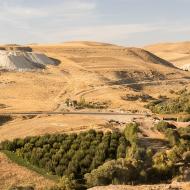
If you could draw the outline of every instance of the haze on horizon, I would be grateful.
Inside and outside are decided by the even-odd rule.
[[[176,41],[185,41],[190,39],[190,14],[189,10],[190,4],[190,0],[106,0],[26,0],[0,0],[0,44],[13,43],[23,44],[28,43],[60,43],[66,41],[84,40],[105,42],[130,46],[141,46],[152,43]]]

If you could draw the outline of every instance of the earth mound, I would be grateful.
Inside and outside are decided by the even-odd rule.
[[[23,48],[17,47],[16,48],[17,52],[16,50],[15,52],[15,47],[12,48],[13,49],[5,50],[0,50],[0,68],[6,70],[26,71],[33,70],[41,69],[45,69],[46,65],[50,64],[54,66],[55,62],[44,54],[40,53],[39,53],[24,51],[23,50],[28,50],[28,48],[24,49],[26,48],[22,47]],[[22,50],[22,51],[18,51],[18,49],[17,48],[19,48],[19,50]]]

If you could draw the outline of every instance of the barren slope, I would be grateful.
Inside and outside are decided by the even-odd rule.
[[[135,107],[142,108],[143,104],[139,102],[135,105],[121,99],[121,97],[127,93],[133,92],[135,87],[125,87],[124,85],[129,83],[158,80],[182,78],[188,75],[184,72],[174,67],[168,62],[144,50],[136,48],[128,48],[106,44],[91,42],[69,42],[71,43],[48,45],[33,45],[29,46],[35,51],[44,53],[48,56],[61,61],[60,65],[54,66],[49,65],[46,70],[35,72],[1,72],[0,83],[0,104],[5,105],[0,110],[0,112],[11,111],[21,111],[54,110],[58,109],[60,110],[66,98],[79,99],[82,95],[87,99],[94,101],[110,101],[110,108],[135,109]]]
[[[156,55],[173,63],[177,66],[179,67],[188,64],[190,64],[190,42],[186,41],[188,42],[169,43],[155,44],[147,46],[144,48],[151,52],[155,53]]]

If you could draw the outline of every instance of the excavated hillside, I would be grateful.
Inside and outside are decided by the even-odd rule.
[[[45,54],[32,52],[25,51],[24,52],[22,48],[18,48],[20,49],[20,51],[16,50],[13,48],[9,48],[6,50],[0,50],[0,69],[8,70],[25,71],[41,69],[45,69],[45,66],[49,64],[53,65],[54,64],[55,64],[53,60],[47,57]]]
[[[157,56],[161,57],[166,60],[175,64],[175,66],[176,66],[184,70],[186,70],[190,71],[190,42],[186,41],[188,42],[169,43],[154,44],[152,45],[146,46],[145,49],[151,52],[156,54]]]

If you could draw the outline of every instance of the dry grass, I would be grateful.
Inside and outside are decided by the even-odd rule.
[[[7,190],[9,187],[14,186],[21,186],[21,185],[25,186],[29,185],[33,185],[37,188],[35,189],[42,190],[47,188],[44,188],[50,186],[54,185],[54,182],[50,180],[46,179],[38,174],[23,167],[19,166],[11,161],[2,153],[0,153],[0,189],[3,190]]]
[[[190,42],[180,42],[178,43],[169,43],[157,44],[151,45],[144,47],[149,51],[155,53],[156,55],[173,63],[177,66],[182,66],[190,63]]]
[[[6,107],[0,109],[0,112],[11,111],[26,111],[49,110],[62,109],[62,105],[66,98],[79,99],[83,96],[90,101],[111,101],[110,108],[117,109],[126,109],[133,110],[137,109],[144,110],[143,103],[137,101],[136,104],[121,99],[120,97],[137,89],[133,86],[130,88],[124,86],[123,84],[137,81],[165,79],[179,78],[187,76],[186,72],[173,68],[166,62],[141,49],[133,48],[127,48],[106,44],[87,42],[75,42],[71,43],[50,45],[35,45],[31,46],[32,50],[44,53],[50,57],[60,60],[62,62],[57,66],[51,66],[46,70],[39,72],[25,72],[21,73],[17,72],[1,72],[0,83],[0,103],[5,105]],[[164,91],[160,85],[156,85],[158,94]],[[142,93],[145,85],[138,87]],[[173,85],[167,84],[168,88],[173,88]]]

